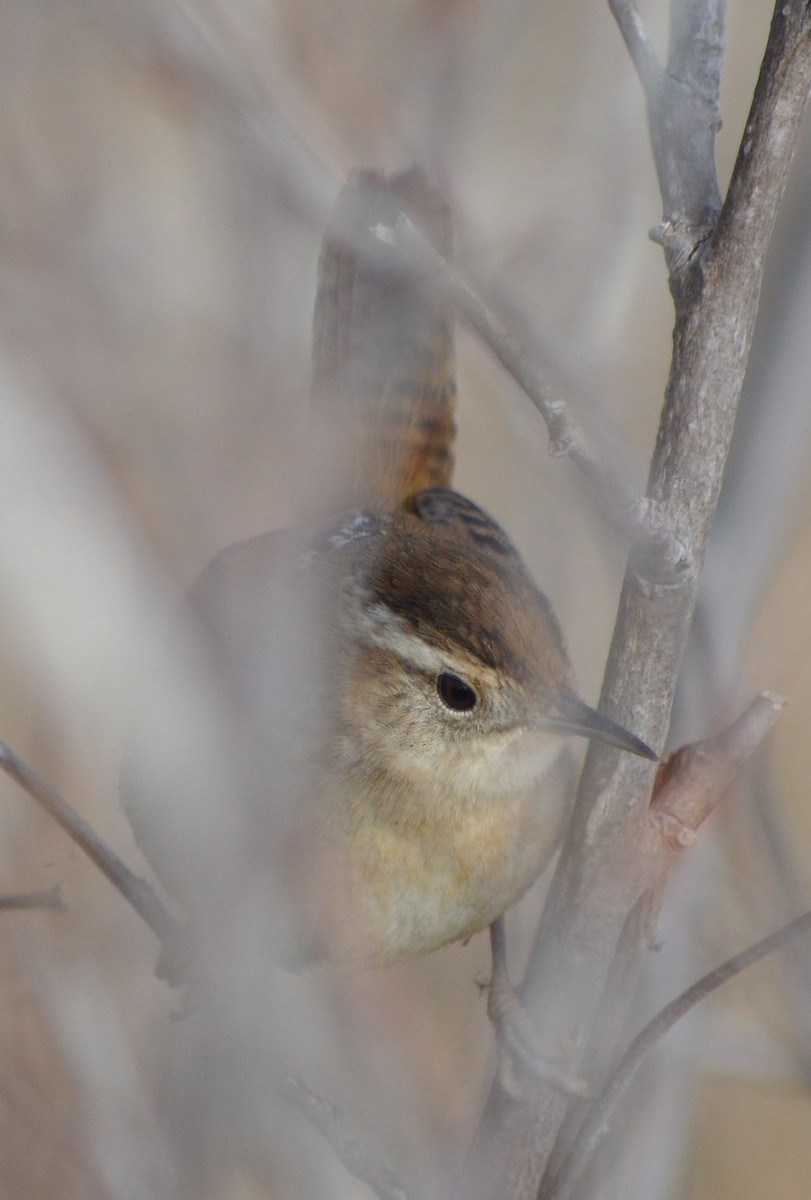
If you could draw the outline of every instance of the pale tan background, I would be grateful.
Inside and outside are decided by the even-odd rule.
[[[220,546],[289,519],[308,384],[310,323],[322,220],[350,166],[425,164],[446,191],[457,213],[459,256],[466,269],[512,305],[634,480],[643,484],[668,367],[671,314],[661,253],[645,236],[660,214],[638,86],[601,0],[531,4],[523,0],[232,0],[228,3],[5,0],[0,16],[0,731],[144,870],[116,799],[132,681],[159,616]],[[0,893],[62,885],[70,912],[3,914],[0,950],[0,1198],[167,1196],[364,1195],[307,1128],[273,1102],[251,1122],[199,1114],[219,1069],[193,1028],[165,1019],[176,1000],[152,975],[154,940],[91,867],[9,782],[0,783]],[[784,841],[782,862],[747,790],[729,799],[683,870],[663,919],[663,944],[632,1020],[637,1023],[705,969],[808,905],[811,840],[807,778],[811,713],[811,532],[807,475],[811,410],[811,141],[807,128],[775,243],[731,479],[708,568],[701,654],[692,656],[678,709],[679,739],[713,731],[756,689],[771,688],[790,697],[757,792]],[[628,1137],[630,1155],[601,1195],[656,1200],[807,1200],[811,1193],[811,952],[795,947],[743,979],[669,1037]],[[405,969],[319,984],[284,980],[314,1083],[342,1099],[359,1124],[373,1131],[408,1182],[435,1186],[463,1154],[480,1109],[493,1052],[476,981],[487,977],[487,947],[480,938]],[[461,332],[458,485],[503,520],[561,615],[584,697],[595,702],[624,558],[568,464],[548,457],[544,430],[527,403],[475,339]],[[731,2],[718,173],[726,185],[765,39],[769,6],[761,0]],[[534,895],[513,920],[517,966],[540,899]],[[666,5],[649,3],[643,8],[661,45]]]

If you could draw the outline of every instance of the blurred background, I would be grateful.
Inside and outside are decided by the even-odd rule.
[[[155,768],[167,776],[167,819],[198,867],[231,844],[207,805],[223,766],[214,736],[203,759],[189,727],[211,732],[219,718],[197,702],[186,650],[166,650],[161,632],[187,586],[222,546],[289,521],[300,480],[299,451],[309,390],[311,322],[319,242],[336,191],[352,166],[425,166],[453,204],[462,270],[498,301],[530,348],[540,349],[633,483],[643,487],[668,371],[672,315],[661,252],[646,237],[661,215],[639,88],[604,0],[531,3],[526,0],[65,0],[5,0],[0,26],[0,734],[78,807],[136,870],[146,872],[119,801],[119,773],[138,689],[151,688]],[[383,972],[266,977],[248,931],[223,929],[210,966],[225,980],[214,1013],[172,1020],[180,999],[153,975],[156,941],[102,877],[11,781],[0,779],[0,895],[62,887],[70,911],[0,912],[0,1197],[32,1198],[367,1196],[314,1131],[279,1098],[264,1060],[265,1037],[376,1142],[408,1186],[421,1195],[439,1195],[464,1159],[496,1061],[480,988],[490,969],[486,937]],[[772,249],[756,342],[675,717],[672,745],[717,731],[761,688],[784,693],[791,702],[763,754],[684,860],[662,915],[662,947],[647,966],[630,1029],[715,964],[810,905],[811,820],[806,781],[811,710],[811,342],[811,131],[807,124]],[[796,944],[730,985],[671,1032],[630,1102],[631,1136],[617,1136],[600,1197],[807,1200],[811,1175],[811,946]],[[460,329],[458,486],[505,524],[562,619],[583,697],[596,703],[625,557],[570,465],[549,456],[542,422],[481,344]],[[730,0],[718,168],[725,189],[748,109],[771,13],[766,0]],[[516,976],[541,903],[544,880],[509,919]],[[642,10],[657,45],[666,45],[667,5],[650,2]]]

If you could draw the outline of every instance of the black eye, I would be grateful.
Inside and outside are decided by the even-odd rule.
[[[437,685],[438,694],[446,706],[455,711],[463,712],[472,710],[477,703],[477,695],[473,688],[462,679],[452,673],[443,673],[438,676]]]

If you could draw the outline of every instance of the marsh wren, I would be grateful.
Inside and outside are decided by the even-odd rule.
[[[251,772],[254,809],[269,804],[274,789],[290,784],[279,758],[294,762],[295,849],[280,855],[301,915],[299,960],[325,953],[344,960],[384,963],[429,951],[487,928],[524,894],[555,853],[573,793],[572,735],[600,739],[631,753],[655,757],[642,741],[578,699],[558,622],[506,534],[481,508],[450,489],[455,397],[452,315],[408,273],[375,250],[375,231],[392,227],[402,212],[447,256],[452,251],[448,207],[419,171],[389,177],[357,172],[343,191],[322,248],[314,326],[313,418],[320,423],[319,448],[351,460],[338,468],[343,487],[321,489],[332,515],[306,520],[296,531],[267,534],[230,548],[214,559],[192,591],[192,604],[210,635],[244,718],[245,739],[262,748]]]

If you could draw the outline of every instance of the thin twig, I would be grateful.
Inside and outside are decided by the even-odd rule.
[[[759,694],[729,728],[714,737],[682,747],[671,755],[658,771],[651,807],[652,818],[669,843],[678,849],[693,842],[696,831],[714,808],[737,774],[742,764],[749,759],[773,726],[787,703],[786,698],[770,693],[764,692]]]
[[[801,876],[801,868],[796,846],[789,844],[789,834],[779,816],[779,806],[771,764],[763,758],[752,786],[749,817],[755,821],[754,835],[769,863],[768,879],[773,889],[769,896],[770,910],[784,913],[802,907],[806,891]],[[793,1060],[802,1066],[802,1072],[807,1080],[811,1080],[811,1010],[807,1001],[811,991],[811,947],[804,945],[784,963],[787,980],[785,1002],[792,1019],[792,1029],[786,1034],[791,1043]],[[746,893],[746,901],[751,906],[762,908],[762,889],[754,894],[748,879],[741,881]]]
[[[0,740],[0,768],[19,784],[57,823],[102,872],[159,938],[168,954],[176,947],[182,931],[151,884],[135,875],[83,818],[7,744]],[[407,1195],[374,1147],[346,1126],[339,1108],[313,1091],[300,1079],[285,1069],[283,1089],[286,1096],[323,1135],[347,1169],[371,1188],[380,1200],[408,1200]],[[64,904],[58,887],[48,892],[0,898],[0,908],[48,907],[63,908]]]
[[[714,158],[715,135],[720,127],[719,99],[724,37],[724,0],[682,0],[671,5],[670,43],[667,70],[662,67],[649,41],[633,0],[609,0],[609,5],[638,74],[645,95],[650,138],[663,204],[663,222],[650,235],[665,248],[674,293],[683,286],[682,272],[693,263],[695,252],[707,245],[721,210],[721,198],[716,176]]]
[[[288,1073],[284,1087],[285,1096],[320,1132],[348,1171],[372,1190],[379,1200],[408,1200],[408,1195],[384,1160],[373,1146],[347,1127],[342,1111],[338,1106],[315,1093],[296,1075]]]
[[[617,471],[612,470],[571,416],[569,404],[557,393],[542,362],[528,353],[478,294],[404,217],[395,230],[382,231],[381,238],[405,259],[405,266],[422,274],[432,286],[442,288],[460,315],[478,334],[531,400],[548,426],[552,453],[570,457],[591,485],[607,517],[624,538],[635,547],[635,566],[640,576],[656,583],[673,583],[690,566],[684,546],[667,525],[655,503],[630,491]],[[225,98],[271,159],[278,157],[283,146],[283,168],[297,188],[297,198],[322,224],[326,219],[324,200],[331,187],[328,173],[259,79],[243,71],[229,71],[230,56],[236,54],[231,40],[215,33],[212,13],[204,15],[183,0],[172,0],[171,9],[192,39],[198,53],[195,57],[173,39],[173,52],[193,61],[196,70],[213,75]],[[368,245],[352,245],[358,253],[369,253]]]
[[[664,74],[664,70],[646,33],[639,13],[633,0],[608,0],[610,10],[616,21],[635,68],[646,92],[659,84]]]
[[[400,215],[394,227],[380,227],[376,232],[378,241],[397,255],[402,268],[418,274],[429,288],[437,290],[478,335],[530,399],[548,427],[551,454],[570,457],[589,483],[612,524],[635,549],[635,568],[641,576],[658,583],[673,583],[690,566],[684,546],[674,535],[654,503],[633,493],[604,457],[598,454],[582,427],[575,421],[569,404],[552,383],[549,370],[517,340],[488,304],[429,242],[405,215]]]
[[[658,771],[650,808],[647,839],[641,839],[636,858],[650,877],[624,925],[609,971],[600,1008],[584,1058],[589,1078],[604,1079],[616,1057],[627,1019],[627,984],[645,950],[655,942],[659,913],[668,882],[681,852],[696,841],[696,831],[712,812],[735,778],[776,722],[786,703],[783,698],[762,692],[726,730],[716,736],[680,748],[665,761]],[[565,1119],[547,1169],[547,1177],[555,1177],[576,1139],[582,1117],[580,1110],[572,1110]]]
[[[694,983],[661,1010],[633,1040],[593,1105],[568,1156],[544,1191],[542,1200],[566,1200],[580,1174],[607,1133],[609,1117],[635,1075],[645,1057],[685,1014],[724,983],[803,933],[811,931],[811,910],[726,961]]]
[[[0,896],[0,910],[5,911],[12,910],[49,909],[59,911],[66,911],[68,906],[63,896],[59,884],[46,891],[12,894]]]
[[[164,0],[146,10],[158,24],[164,51],[168,50],[200,83],[204,92],[214,94],[218,111],[231,113],[250,135],[260,150],[259,161],[271,175],[276,188],[291,199],[298,214],[307,216],[320,227],[326,223],[337,188],[333,174],[284,114],[265,81],[245,58],[245,54],[233,29],[214,6],[201,6],[186,0]],[[339,151],[331,156],[342,162],[348,160],[345,152]]]
[[[165,947],[175,943],[181,928],[168,911],[157,892],[148,881],[136,876],[75,809],[31,767],[4,742],[0,741],[0,768],[20,785],[62,828],[103,873],[157,936]]]

